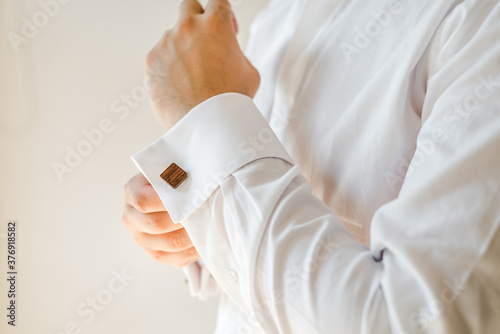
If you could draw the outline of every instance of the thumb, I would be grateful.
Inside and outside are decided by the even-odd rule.
[[[218,12],[218,14],[222,17],[226,19],[230,19],[232,23],[235,33],[237,33],[239,29],[238,30],[238,25],[234,14],[232,10],[231,5],[228,1],[229,0],[209,0],[206,6],[205,14],[209,14],[214,12]]]

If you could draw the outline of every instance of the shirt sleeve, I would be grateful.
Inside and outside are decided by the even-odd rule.
[[[499,6],[495,5],[485,18],[478,10],[469,12],[470,20],[457,20],[444,25],[430,47],[427,56],[427,92],[422,113],[422,127],[418,137],[415,154],[409,166],[398,198],[380,208],[373,217],[370,249],[357,242],[330,208],[311,194],[311,188],[250,99],[238,94],[219,95],[199,105],[159,140],[134,156],[135,162],[157,191],[174,221],[183,224],[206,265],[221,288],[250,320],[249,325],[266,333],[494,333],[499,327],[500,292],[498,281],[500,274],[500,197],[500,118],[497,111],[500,101],[500,79]],[[159,176],[173,161],[187,172],[188,177],[176,190],[169,187]]]

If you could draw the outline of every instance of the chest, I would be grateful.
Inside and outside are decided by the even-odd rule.
[[[452,1],[437,4],[430,1],[337,1],[298,1],[286,3],[274,1],[268,11],[263,13],[254,24],[248,55],[261,74],[262,81],[255,102],[312,186],[313,193],[331,207],[359,240],[368,243],[370,222],[375,211],[384,204],[396,198],[404,179],[405,169],[413,154],[421,123],[420,114],[425,97],[426,64],[424,55],[429,41]]]

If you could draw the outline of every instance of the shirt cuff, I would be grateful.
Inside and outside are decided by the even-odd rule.
[[[221,183],[227,177],[248,163],[263,158],[279,158],[293,164],[292,160],[250,97],[236,93],[226,93],[211,98],[192,109],[185,117],[154,143],[135,154],[132,159],[157,192],[174,222],[178,222],[201,206]],[[160,176],[174,162],[187,173],[187,177],[175,190]]]
[[[183,268],[184,273],[187,280],[188,285],[191,296],[197,298],[201,300],[206,300],[210,297],[218,295],[220,292],[220,287],[205,265],[201,259],[189,264]]]

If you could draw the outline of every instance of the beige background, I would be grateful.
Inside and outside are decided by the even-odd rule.
[[[122,104],[122,113],[114,113],[110,105],[124,94],[137,93],[142,80],[143,57],[176,18],[179,0],[72,0],[57,11],[27,44],[20,45],[17,55],[9,42],[8,32],[20,34],[24,16],[29,19],[41,10],[38,1],[0,0],[0,250],[2,273],[0,296],[2,309],[0,329],[2,333],[44,334],[69,333],[64,326],[74,321],[84,333],[151,333],[211,333],[215,327],[216,300],[201,302],[190,297],[181,270],[157,264],[136,247],[120,221],[123,203],[122,186],[136,171],[129,156],[161,136],[162,130],[155,120],[146,100],[133,105],[126,116]],[[6,326],[5,308],[7,301],[4,275],[6,271],[6,226],[9,219],[18,219],[18,311],[16,328]],[[53,170],[53,162],[65,163],[68,146],[74,150],[86,138],[81,131],[96,129],[103,119],[109,119],[113,128],[72,171],[64,174],[60,183]],[[249,23],[268,0],[233,0],[234,8],[240,27],[240,43],[246,44]],[[112,270],[125,271],[134,277],[121,292],[109,295],[108,283],[113,279]],[[90,298],[97,298],[107,303],[94,319],[77,313],[77,309]]]

